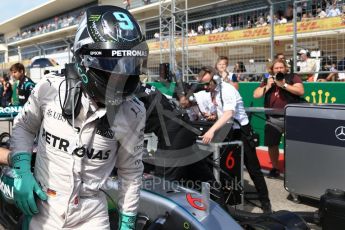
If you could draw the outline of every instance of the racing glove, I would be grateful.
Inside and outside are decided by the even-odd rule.
[[[13,195],[13,188],[14,180],[12,172],[12,169],[8,167],[3,167],[1,168],[0,179],[0,189],[1,195],[3,200],[10,204],[15,204],[14,198]]]
[[[47,200],[47,196],[42,190],[38,184],[31,171],[31,154],[27,152],[19,152],[13,153],[9,156],[10,161],[9,163],[13,170],[14,181],[13,182],[14,190],[13,192],[14,196],[14,200],[18,208],[26,215],[31,216],[38,213],[38,209],[35,200],[34,193],[36,193],[41,200]]]
[[[136,214],[128,213],[126,213],[120,212],[120,216],[118,230],[135,230]]]

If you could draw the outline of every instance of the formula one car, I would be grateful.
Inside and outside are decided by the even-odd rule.
[[[222,230],[231,229],[231,230],[242,229],[310,229],[304,220],[296,214],[285,211],[281,211],[268,215],[255,214],[242,211],[229,207],[228,211],[215,202],[209,199],[208,187],[205,183],[205,191],[201,193],[164,180],[149,174],[144,174],[137,220],[136,229],[141,230],[147,229],[151,230],[158,229],[167,230],[186,229],[201,230],[212,229]],[[12,190],[1,183],[0,187],[3,195],[0,205],[0,224],[7,229],[21,229],[21,213],[15,205],[7,202]],[[118,217],[116,200],[118,195],[118,183],[116,178],[109,177],[102,190],[108,198],[109,215],[110,219],[111,229],[117,229],[117,223]],[[1,170],[1,178],[6,177],[11,180],[11,171],[6,167]]]

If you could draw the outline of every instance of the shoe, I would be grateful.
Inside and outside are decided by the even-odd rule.
[[[274,168],[272,168],[269,173],[267,177],[270,178],[276,178],[280,177],[280,171],[278,169]]]
[[[261,208],[263,211],[263,213],[268,214],[272,213],[272,208],[270,203],[269,201],[267,202],[261,202]]]

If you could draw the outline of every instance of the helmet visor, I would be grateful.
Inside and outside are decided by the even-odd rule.
[[[142,68],[144,63],[144,58],[138,57],[124,57],[120,58],[102,57],[94,57],[86,55],[84,55],[83,62],[84,66],[88,68],[92,68],[112,73],[124,75],[138,75],[142,74],[141,71]]]

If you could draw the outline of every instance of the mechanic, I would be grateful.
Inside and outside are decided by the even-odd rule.
[[[252,136],[253,132],[247,115],[244,109],[242,98],[238,91],[230,84],[226,82],[223,82],[219,76],[214,74],[216,72],[207,68],[202,68],[202,69],[198,76],[198,81],[204,84],[206,88],[211,94],[212,103],[216,106],[218,119],[206,133],[202,137],[202,142],[205,144],[209,144],[213,139],[216,131],[222,127],[232,119],[236,120],[233,127],[234,129],[231,139],[240,140],[243,142],[244,150],[244,162],[250,176],[258,192],[262,210],[266,213],[272,212],[266,183],[260,168],[260,165],[256,153],[255,145]]]
[[[10,67],[10,71],[13,78],[19,82],[17,88],[17,94],[19,102],[19,105],[22,106],[27,102],[30,95],[35,85],[35,83],[29,78],[25,75],[25,69],[23,64],[19,63],[15,63]]]
[[[139,87],[139,75],[147,58],[148,48],[139,26],[131,14],[122,8],[104,5],[91,7],[87,9],[83,19],[79,25],[74,42],[74,56],[76,63],[66,67],[66,80],[60,77],[48,77],[37,84],[23,110],[14,121],[10,151],[2,149],[0,156],[0,163],[11,165],[14,176],[14,200],[25,215],[25,225],[29,225],[29,229],[110,229],[106,195],[101,190],[106,186],[106,182],[115,165],[117,167],[120,195],[117,203],[120,212],[119,230],[134,229],[137,210],[139,203],[139,192],[142,180],[143,167],[142,160],[145,118],[145,107],[133,94]],[[30,171],[31,151],[36,132],[39,132],[34,174]],[[111,55],[113,50],[134,50],[143,55],[117,57]],[[35,200],[36,193],[39,199]]]

